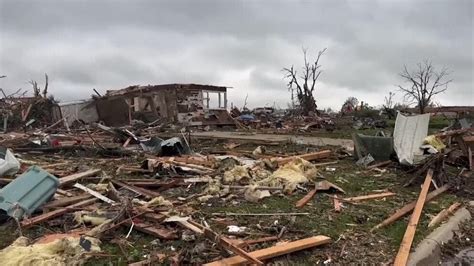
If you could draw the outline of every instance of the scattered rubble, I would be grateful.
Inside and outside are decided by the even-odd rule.
[[[331,131],[337,118],[322,113],[296,117],[272,108],[259,108],[252,111],[233,108],[229,114],[226,110],[226,88],[193,84],[187,85],[172,84],[156,86],[134,86],[108,93],[76,106],[59,105],[71,115],[79,118],[60,117],[51,120],[43,119],[36,111],[24,116],[41,122],[28,125],[10,123],[6,133],[0,135],[0,219],[3,224],[17,229],[8,232],[11,241],[2,245],[0,261],[8,261],[7,265],[42,263],[64,265],[81,264],[90,259],[115,257],[130,265],[144,265],[156,263],[222,265],[265,264],[279,256],[312,248],[318,260],[323,264],[348,263],[349,252],[357,253],[357,242],[362,241],[370,248],[378,244],[386,249],[383,258],[391,258],[401,265],[406,262],[416,231],[436,226],[458,207],[469,192],[462,188],[471,183],[473,163],[472,147],[474,130],[464,121],[459,128],[427,133],[430,115],[414,116],[398,115],[393,134],[378,136],[355,133],[353,137],[355,149],[353,153],[343,147],[309,145],[253,140],[224,140],[196,138],[192,134],[199,129],[207,130],[216,125],[234,125],[239,130],[262,130],[307,134],[314,130]],[[398,256],[388,246],[385,234],[393,223],[405,224],[403,217],[412,213]],[[454,197],[448,206],[440,205],[430,223],[421,214],[443,195]],[[206,101],[209,93],[218,93],[220,101],[218,110],[213,110]],[[169,92],[174,103],[166,106],[154,96]],[[125,106],[127,111],[113,116],[106,109],[114,110]],[[408,204],[418,193],[417,185],[424,183],[418,199]],[[3,104],[11,103],[14,99],[4,99]],[[374,128],[385,127],[373,121]],[[315,218],[321,227],[311,225]],[[354,111],[346,106],[348,115]]]

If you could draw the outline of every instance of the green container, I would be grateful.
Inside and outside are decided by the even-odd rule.
[[[54,176],[37,166],[32,166],[25,172],[0,190],[0,213],[2,212],[17,219],[21,219],[25,214],[30,215],[40,206],[50,199],[55,193],[59,185],[59,180]]]

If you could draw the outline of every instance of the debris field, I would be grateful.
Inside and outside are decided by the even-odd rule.
[[[0,259],[3,265],[83,265],[149,265],[170,264],[175,265],[318,264],[386,264],[405,265],[413,248],[432,230],[441,224],[473,197],[472,127],[453,127],[428,135],[429,114],[409,116],[398,113],[393,132],[375,135],[353,134],[353,147],[302,143],[292,140],[269,140],[255,132],[262,127],[264,133],[274,132],[295,134],[294,129],[306,131],[314,127],[330,131],[334,122],[328,118],[303,118],[298,121],[279,117],[274,119],[263,111],[246,119],[236,109],[226,116],[225,123],[235,125],[232,138],[207,137],[195,132],[208,132],[214,128],[193,116],[196,127],[182,127],[175,123],[158,120],[136,123],[130,116],[129,125],[115,126],[105,123],[78,123],[69,125],[65,117],[53,122],[39,117],[43,114],[30,106],[13,101],[24,116],[13,125],[28,123],[28,115],[41,123],[16,128],[0,135],[1,154],[0,167]],[[131,87],[119,93],[107,93],[112,98],[136,92],[137,87]],[[256,116],[269,118],[263,122],[256,120]],[[176,119],[182,120],[181,112],[176,112]]]

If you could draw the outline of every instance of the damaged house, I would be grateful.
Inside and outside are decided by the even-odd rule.
[[[181,123],[186,125],[195,126],[218,125],[216,126],[234,125],[234,122],[227,111],[227,87],[195,84],[164,84],[162,85],[153,85],[141,86],[137,85],[117,90],[108,90],[104,96],[98,97],[88,101],[69,103],[61,106],[63,117],[67,114],[69,116],[68,123],[72,123],[74,119],[83,120],[87,123],[92,122],[101,121],[110,126],[120,126],[130,124],[132,120],[140,120],[146,122],[152,122],[158,120],[165,120],[174,123]]]
[[[15,97],[11,96],[0,99],[0,115],[2,132],[31,125],[38,126],[47,126],[61,119],[60,109],[57,102],[52,98],[44,97],[40,96],[30,97],[23,96],[19,97]]]

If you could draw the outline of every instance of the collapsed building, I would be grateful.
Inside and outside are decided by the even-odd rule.
[[[140,120],[146,122],[152,122],[158,120],[164,120],[175,123],[181,123],[186,125],[195,126],[218,125],[218,126],[229,125],[234,125],[234,121],[229,115],[227,111],[227,87],[219,86],[192,84],[164,84],[160,85],[152,85],[142,86],[136,85],[117,90],[108,90],[104,96],[96,97],[90,100],[60,104],[61,112],[67,123],[71,124],[78,120],[86,123],[102,121],[105,125],[116,126],[128,125],[134,120]]]

